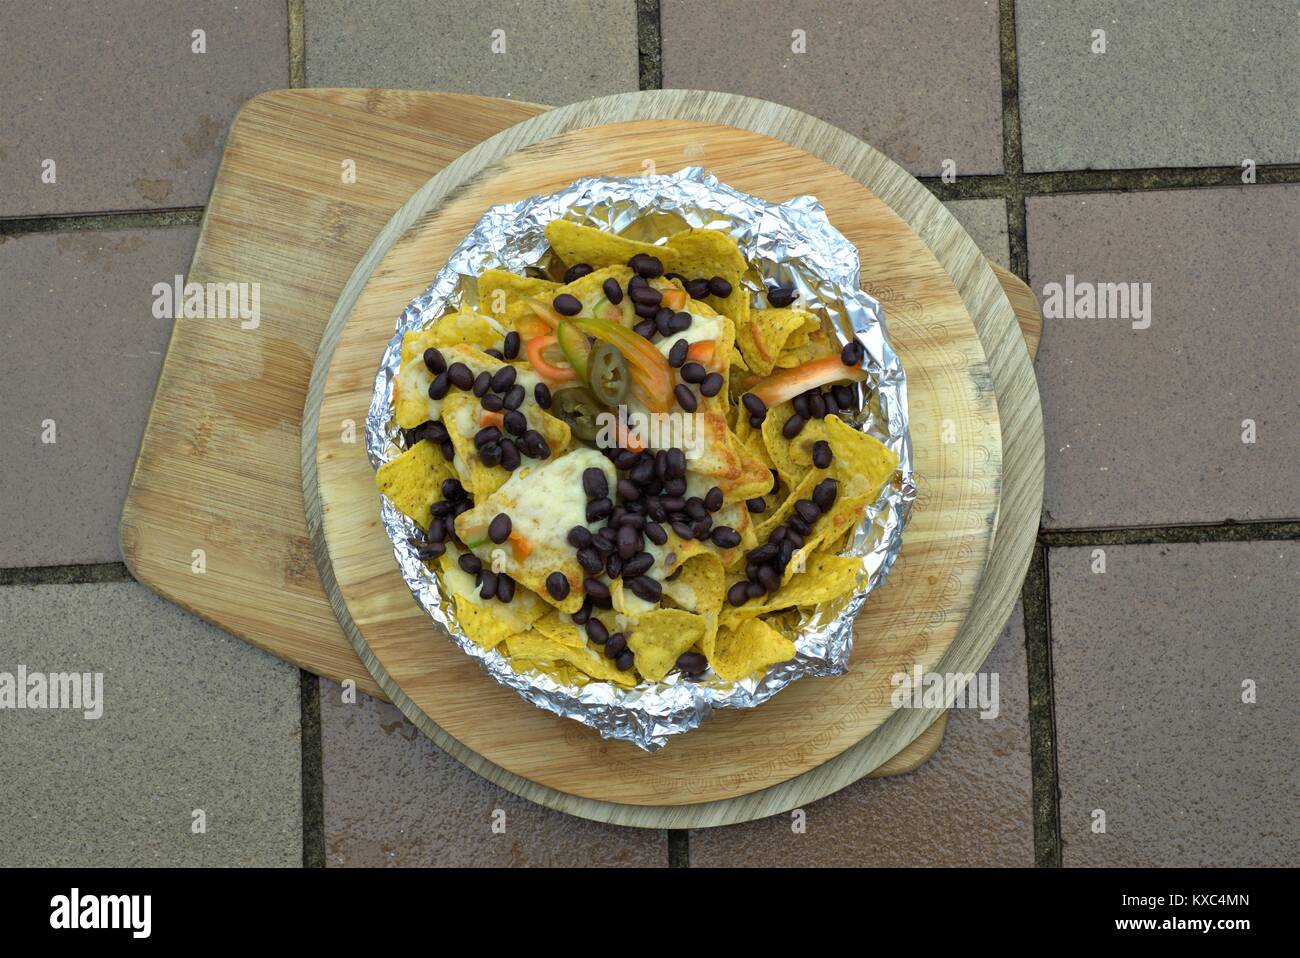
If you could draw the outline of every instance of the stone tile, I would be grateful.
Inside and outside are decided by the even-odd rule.
[[[639,88],[635,0],[482,0],[473,4],[442,0],[307,0],[305,12],[306,72],[308,86],[388,87],[479,94],[557,105]]]
[[[1300,424],[1293,396],[1286,395],[1300,360],[1300,277],[1294,269],[1295,240],[1300,227],[1300,185],[1252,186],[1211,189],[1033,197],[1027,201],[1031,285],[1045,306],[1045,331],[1036,364],[1045,422],[1046,460],[1045,525],[1052,528],[1117,527],[1300,517]],[[1150,283],[1150,320],[1136,319],[1053,318],[1047,283],[1065,284],[1069,275],[1078,283]],[[1255,443],[1243,441],[1246,419],[1254,422]]]
[[[96,0],[69,7],[24,3],[8,5],[0,38],[0,89],[5,90],[6,116],[0,127],[0,216],[24,216],[99,211],[171,208],[205,205],[229,126],[240,105],[259,92],[289,85],[286,0],[197,0],[183,4],[136,0]],[[44,162],[54,159],[56,183],[43,183]],[[203,30],[206,52],[194,52],[196,30]]]
[[[1118,3],[1113,0],[1017,0],[1016,19],[1022,146],[1026,171],[1237,165],[1248,157],[1260,164],[1300,162],[1300,128],[1295,105],[1300,99],[1300,26],[1294,0],[1256,0],[1245,7],[1219,0],[1167,0],[1161,3]],[[1093,53],[1095,30],[1105,31],[1105,53]]]
[[[1296,640],[1300,627],[1300,542],[1258,542],[1106,546],[1104,574],[1092,571],[1097,560],[1091,548],[1051,549],[1049,556],[1054,697],[1064,864],[1076,866],[1294,866],[1300,857],[1300,781],[1296,774],[1296,745],[1300,738],[1300,674],[1296,669]],[[1105,834],[1091,831],[1096,809],[1105,813]],[[1243,685],[1254,682],[1256,704],[1243,704]]]
[[[16,676],[20,665],[32,672],[102,672],[102,715],[93,721],[72,710],[0,710],[0,754],[5,758],[0,790],[0,866],[296,866],[302,863],[300,703],[298,671],[158,599],[134,582],[69,585],[0,585],[0,672]],[[204,811],[207,833],[193,833],[194,810]]]
[[[9,427],[0,441],[0,486],[7,490],[0,508],[0,567],[119,561],[117,522],[170,333],[171,321],[152,317],[153,285],[187,272],[198,229],[186,227],[29,234],[0,239],[0,285],[5,291],[5,320],[0,333],[0,380]],[[53,420],[53,442],[48,442],[47,422]]]
[[[360,693],[355,703],[344,702],[341,685],[322,679],[321,702],[326,856],[328,866],[667,866],[666,832],[599,824],[542,808],[486,781],[434,746],[393,706]],[[504,832],[492,830],[504,814]]]
[[[943,204],[954,216],[989,260],[1005,268],[1009,268],[1009,252],[1008,229],[1005,201],[999,198],[953,201]]]
[[[734,826],[693,831],[690,837],[691,864],[697,866],[1032,866],[1034,862],[1029,745],[1027,673],[1022,615],[1018,606],[982,671],[998,675],[999,716],[982,721],[977,710],[954,709],[940,750],[916,771],[902,776],[862,780],[807,808],[806,834],[794,834],[790,813]]]
[[[830,4],[816,0],[797,0],[761,5],[761,12],[750,0],[722,0],[704,4],[691,0],[661,0],[664,87],[716,90],[767,99],[811,113],[866,141],[916,175],[939,175],[945,159],[954,159],[958,176],[1003,172],[998,4],[989,0],[948,0],[922,5],[875,0]],[[793,51],[802,30],[805,52]]]

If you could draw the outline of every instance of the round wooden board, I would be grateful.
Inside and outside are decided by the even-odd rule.
[[[916,574],[907,547],[890,584],[868,603],[868,615],[883,615],[892,592],[894,625],[910,630],[918,662],[934,664],[947,646],[941,668],[968,672],[978,667],[1006,617],[1028,560],[1041,486],[1041,424],[1031,370],[1008,303],[969,238],[933,198],[901,170],[854,138],[797,112],[761,102],[720,95],[675,92],[622,95],[558,110],[514,127],[462,157],[412,198],[372,247],[340,301],[323,344],[305,414],[312,428],[304,431],[304,479],[309,502],[309,518],[318,547],[320,526],[359,518],[363,527],[327,536],[333,550],[320,549],[317,558],[340,615],[363,656],[394,699],[439,744],[490,779],[541,803],[599,820],[646,826],[708,826],[771,814],[826,795],[880,765],[918,735],[936,716],[937,710],[900,712],[890,716],[881,730],[838,757],[785,784],[756,791],[799,770],[787,762],[792,755],[810,767],[841,751],[844,745],[825,746],[839,730],[859,719],[873,726],[888,710],[882,701],[828,715],[827,691],[796,704],[795,695],[812,687],[846,684],[871,672],[890,673],[902,663],[870,655],[865,637],[858,646],[864,658],[845,679],[800,682],[755,713],[719,713],[703,730],[684,737],[656,756],[620,753],[627,746],[599,742],[586,730],[531,709],[508,692],[486,683],[495,701],[456,705],[469,729],[462,744],[434,725],[387,673],[373,652],[369,622],[393,632],[393,648],[404,651],[435,649],[428,625],[394,574],[388,542],[378,529],[368,466],[358,471],[357,448],[334,444],[341,419],[361,417],[368,397],[378,345],[387,338],[397,312],[413,294],[412,278],[390,268],[389,249],[400,258],[406,242],[393,246],[399,233],[455,188],[460,192],[419,225],[435,224],[456,235],[442,247],[442,257],[490,202],[564,185],[578,175],[593,172],[639,172],[643,158],[654,158],[661,169],[680,166],[682,150],[738,187],[778,198],[798,192],[814,192],[826,201],[826,191],[807,184],[808,157],[786,166],[735,151],[699,154],[704,127],[684,128],[671,144],[657,136],[645,138],[631,159],[592,158],[607,142],[579,148],[566,140],[566,151],[545,160],[526,189],[505,196],[484,191],[500,172],[495,168],[464,182],[488,163],[552,135],[597,123],[649,117],[723,120],[737,127],[779,131],[782,137],[841,165],[881,194],[929,240],[986,342],[997,350],[993,380],[1013,388],[1013,412],[1024,439],[1003,441],[1017,452],[1018,476],[1003,476],[1004,487],[1014,485],[1019,513],[1009,527],[1004,516],[998,544],[1007,543],[995,577],[979,587],[982,601],[965,613],[991,534],[997,494],[996,465],[1002,451],[995,439],[980,447],[974,462],[961,463],[960,456],[918,453],[924,500],[907,538],[914,548],[957,540],[978,525],[982,531],[975,537],[980,559],[961,558],[969,572],[941,582]],[[490,741],[483,749],[512,762],[549,739],[534,737],[531,727],[540,719],[563,744],[558,754],[546,755],[536,776],[571,792],[582,791],[589,767],[613,775],[615,801],[595,801],[553,791],[488,762],[475,751],[474,723],[498,723],[500,711],[515,709],[502,752]],[[900,340],[900,318],[912,314],[925,335],[962,335],[941,316],[937,328],[923,300],[908,297],[896,286],[871,286],[882,237],[857,240],[869,248],[864,259],[866,285],[885,300],[893,334],[911,374],[914,366]],[[326,370],[336,341],[352,333],[342,325],[361,297],[382,310],[382,323],[367,334],[350,371],[326,392]],[[977,345],[960,349],[972,388],[968,408],[982,412],[962,416],[958,431],[997,429],[990,386]],[[976,507],[965,519],[949,516],[948,528],[927,523],[936,491],[928,483],[940,484],[952,474],[972,480],[968,502],[984,498],[988,508]],[[318,452],[323,487],[338,470],[341,486],[370,507],[367,512],[327,500],[321,513],[314,478]],[[914,439],[920,450],[931,450],[940,417],[935,409],[927,413],[913,396]],[[747,762],[723,772],[720,757],[749,744],[776,756],[776,761]],[[784,705],[790,720],[769,733],[736,724],[775,711]],[[441,259],[425,250],[414,283],[419,291]],[[957,600],[940,607],[920,604],[927,588],[953,592]],[[356,599],[335,587],[335,563],[344,565]],[[859,213],[827,203],[833,222],[842,228]],[[683,773],[665,776],[668,764],[640,767],[682,754]],[[424,667],[406,689],[420,696],[431,670]],[[816,740],[801,743],[793,729],[816,725]],[[766,174],[779,182],[771,189],[760,188],[748,177]],[[472,664],[457,654],[449,669],[465,663],[480,686],[484,684]],[[621,804],[638,801],[694,803],[667,807]],[[749,795],[729,800],[719,797],[719,788]],[[545,145],[520,154],[527,160],[544,154]],[[310,446],[318,425],[324,440],[317,451]],[[560,157],[572,165],[563,174],[553,173]],[[692,739],[703,744],[685,761]],[[818,716],[814,722],[801,721],[804,711]],[[475,198],[456,211],[467,193]],[[410,238],[413,250],[423,228]],[[904,268],[904,282],[917,280]],[[354,617],[368,624],[359,632]],[[965,617],[966,627],[950,640]],[[925,281],[942,288],[935,275]],[[783,146],[767,141],[764,150]],[[964,542],[956,551],[973,548]]]

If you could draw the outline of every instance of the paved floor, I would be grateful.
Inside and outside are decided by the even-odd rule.
[[[101,1],[79,4],[76,23],[33,3],[10,10],[0,40],[0,89],[10,110],[0,131],[0,387],[10,422],[0,447],[0,673],[87,672],[96,708],[0,712],[0,864],[791,864],[1295,864],[1299,855],[1295,644],[1300,628],[1300,443],[1293,383],[1300,360],[1300,114],[1300,28],[1292,0],[1258,0],[1247,13],[1212,0],[1141,5],[1113,0],[940,0],[934,4],[627,0],[292,0]],[[939,756],[912,776],[861,783],[790,816],[689,835],[598,826],[537,808],[483,782],[428,745],[393,708],[305,676],[157,599],[129,580],[116,549],[115,525],[170,327],[151,313],[152,285],[185,271],[231,117],[258,91],[287,86],[393,86],[473,92],[556,104],[636,88],[702,87],[765,97],[814,113],[870,141],[925,181],[989,255],[1027,279],[1050,308],[1037,368],[1047,427],[1047,489],[1039,546],[1018,610],[984,670],[1001,680],[997,718],[957,711]]]

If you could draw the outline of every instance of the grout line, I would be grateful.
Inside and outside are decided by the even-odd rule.
[[[1122,528],[1118,529],[1040,530],[1038,540],[1041,545],[1048,547],[1103,545],[1120,545],[1291,540],[1300,539],[1300,521],[1263,521],[1259,522],[1230,522],[1219,524]]]
[[[314,674],[300,668],[302,822],[303,834],[303,868],[324,868],[326,863],[323,804],[324,800],[323,763],[319,678]]]
[[[662,42],[660,0],[636,0],[636,21],[638,49],[639,90],[662,89]]]
[[[1056,747],[1047,565],[1047,549],[1036,544],[1021,595],[1028,673],[1031,777],[1035,864],[1039,867],[1061,867],[1059,783]]]
[[[683,829],[669,829],[667,834],[668,867],[673,868],[690,868],[689,843],[689,830]]]
[[[22,218],[0,219],[0,238],[31,233],[40,233],[159,227],[201,224],[204,211],[203,207],[147,211],[134,211]]]
[[[999,13],[1001,92],[1003,128],[1003,156],[1009,261],[1009,269],[1027,283],[1029,282],[1027,237],[1019,97],[1014,0],[1000,0]]]
[[[302,88],[306,86],[305,67],[305,0],[287,0],[288,28],[289,80],[289,88]]]
[[[58,565],[31,567],[0,568],[0,586],[48,584],[76,584],[133,581],[133,577],[122,562],[79,565]]]

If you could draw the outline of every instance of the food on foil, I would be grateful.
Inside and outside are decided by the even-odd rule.
[[[859,411],[869,385],[860,341],[840,347],[791,286],[766,285],[766,307],[756,308],[742,278],[756,271],[731,235],[719,229],[688,228],[654,244],[558,218],[545,231],[556,264],[547,278],[489,268],[477,277],[476,299],[403,336],[391,410],[407,448],[377,470],[377,488],[422,531],[412,542],[454,606],[458,624],[475,645],[501,653],[516,672],[540,671],[564,685],[606,683],[623,690],[671,676],[739,682],[795,657],[794,613],[849,596],[860,585],[861,557],[840,554],[884,485],[894,481],[900,459],[889,447],[845,421]]]

